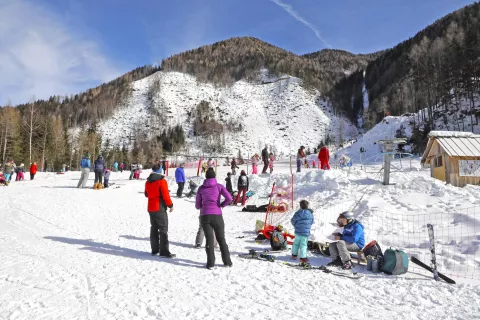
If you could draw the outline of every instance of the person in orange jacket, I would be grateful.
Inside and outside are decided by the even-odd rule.
[[[156,164],[152,167],[152,171],[145,184],[145,195],[148,199],[148,206],[147,210],[150,216],[151,229],[150,234],[150,242],[153,256],[159,254],[161,257],[172,258],[176,256],[169,251],[168,232],[168,222],[167,207],[169,208],[169,212],[173,212],[173,204],[169,194],[168,185],[163,175],[160,174],[160,166]]]
[[[329,160],[330,156],[330,154],[328,148],[325,146],[323,146],[320,150],[319,155],[318,153],[319,165],[319,169],[326,170],[324,169],[330,170]]]
[[[30,180],[33,180],[36,174],[38,169],[37,166],[36,162],[32,163],[29,170],[30,174]]]

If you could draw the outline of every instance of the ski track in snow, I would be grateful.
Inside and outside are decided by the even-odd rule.
[[[420,273],[415,270],[401,276],[368,273],[361,267],[355,267],[366,276],[358,281],[314,271],[298,270],[274,263],[236,258],[250,248],[266,248],[268,244],[258,244],[253,241],[255,220],[264,218],[264,214],[240,212],[240,207],[227,207],[224,211],[227,241],[232,255],[233,268],[223,268],[220,252],[216,250],[216,269],[210,271],[204,268],[206,257],[204,249],[194,249],[193,244],[198,226],[198,211],[194,209],[194,199],[173,199],[175,210],[169,214],[170,249],[178,258],[170,260],[150,256],[149,219],[143,194],[144,180],[128,181],[129,173],[112,173],[111,180],[115,185],[107,190],[75,189],[80,173],[70,172],[63,175],[38,173],[34,181],[14,182],[8,187],[0,187],[0,196],[3,206],[0,215],[0,319],[250,319],[255,318],[326,319],[478,319],[480,315],[480,285],[470,280],[455,279],[460,284],[454,285],[434,281],[431,275]],[[384,207],[399,214],[421,209],[438,210],[455,208],[458,203],[467,206],[480,203],[479,187],[455,188],[435,182],[423,172],[406,173],[394,176],[398,186],[385,188],[378,184],[378,176],[357,170],[350,173],[338,170],[324,172],[308,171],[296,175],[296,193],[299,198],[307,198],[315,211],[316,224],[312,227],[312,234],[319,239],[338,213],[330,217],[325,207],[338,208],[360,202],[355,213],[366,212],[373,216],[375,208]],[[258,203],[263,202],[274,179],[280,184],[288,182],[288,165],[279,163],[273,176],[251,176],[251,188],[258,191]],[[329,260],[316,256],[310,256],[313,265],[325,264]],[[453,200],[450,207],[435,198],[436,193]],[[279,219],[291,231],[290,215]],[[227,170],[220,166],[218,178],[222,182]],[[277,256],[283,261],[290,261],[288,252]],[[176,186],[168,176],[171,193],[175,194]],[[195,169],[187,169],[187,176],[194,174]],[[93,173],[88,184],[93,186]]]

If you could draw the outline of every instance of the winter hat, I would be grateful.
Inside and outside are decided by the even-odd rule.
[[[183,163],[181,163],[180,166],[182,168],[184,168],[185,164]]]
[[[231,175],[230,171],[229,173],[228,171],[227,176],[230,177]]]
[[[300,203],[300,208],[303,209],[308,209],[309,203],[307,200],[301,200]]]
[[[340,216],[341,217],[342,217],[348,220],[351,219],[355,218],[354,217],[353,213],[350,211],[345,211],[341,213]]]
[[[24,163],[22,163],[21,162],[20,167],[24,167]]]
[[[217,177],[216,176],[216,174],[213,168],[209,168],[206,172],[206,178],[208,179]]]
[[[158,173],[160,173],[160,166],[158,164],[154,164],[152,167],[152,171]]]
[[[241,173],[242,176],[246,176],[246,174],[245,170],[242,170]]]

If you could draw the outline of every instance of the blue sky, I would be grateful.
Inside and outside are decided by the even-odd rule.
[[[0,106],[10,101],[15,104],[56,94],[60,95],[76,93],[110,80],[138,66],[154,63],[173,54],[235,36],[253,36],[298,54],[313,52],[329,47],[359,53],[367,53],[391,47],[410,37],[442,16],[473,2],[464,0],[335,0],[88,0],[0,0]]]

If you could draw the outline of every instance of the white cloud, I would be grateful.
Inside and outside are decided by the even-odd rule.
[[[298,21],[303,24],[314,32],[315,36],[326,46],[330,48],[331,48],[331,45],[325,40],[321,34],[321,32],[311,23],[301,16],[295,11],[291,5],[283,3],[282,1],[278,0],[269,0],[284,9],[288,14]]]
[[[0,1],[0,105],[5,105],[9,99],[15,104],[26,102],[34,96],[38,99],[43,99],[53,95],[61,95],[77,93],[95,85],[111,80],[120,75],[121,71],[113,66],[101,52],[98,46],[95,42],[87,40],[63,23],[60,17],[31,1],[22,0],[8,1]]]

